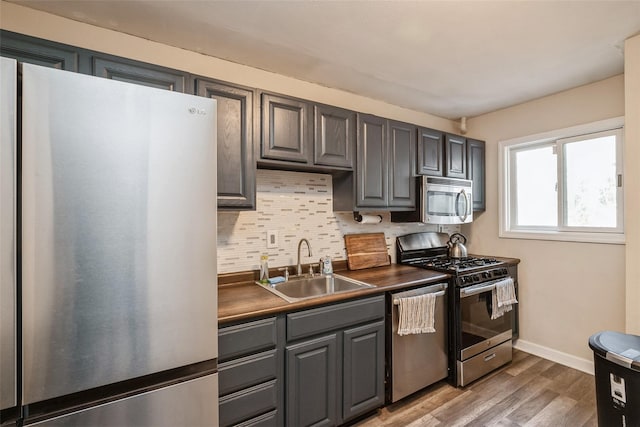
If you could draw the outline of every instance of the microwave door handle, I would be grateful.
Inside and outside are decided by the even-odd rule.
[[[469,207],[468,198],[466,193],[464,189],[462,189],[458,195],[458,198],[462,196],[464,200],[464,211],[462,215],[461,216],[459,211],[458,210],[458,206],[456,202],[456,207],[457,213],[459,217],[462,222],[466,221],[466,220],[468,216]]]

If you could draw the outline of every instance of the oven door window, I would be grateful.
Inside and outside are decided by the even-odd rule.
[[[513,311],[505,313],[503,316],[493,320],[491,319],[492,303],[492,292],[488,291],[477,294],[460,298],[461,334],[461,348],[465,349],[485,340],[506,332],[512,328],[512,315]]]

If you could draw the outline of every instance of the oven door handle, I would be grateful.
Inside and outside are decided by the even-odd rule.
[[[464,288],[460,290],[460,297],[462,298],[493,290],[496,286],[494,282],[490,284],[476,287]]]
[[[489,282],[482,284],[475,285],[468,287],[460,289],[460,296],[461,298],[478,294],[484,292],[490,291],[495,288],[497,283],[502,281],[508,278],[511,278],[511,276],[507,276],[502,278],[493,280]]]

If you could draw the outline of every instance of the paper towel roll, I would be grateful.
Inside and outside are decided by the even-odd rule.
[[[381,222],[382,220],[382,216],[380,215],[361,215],[357,213],[354,213],[354,220],[359,223],[366,224],[377,224]]]

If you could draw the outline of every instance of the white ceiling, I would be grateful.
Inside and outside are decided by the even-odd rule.
[[[18,4],[152,40],[355,93],[446,118],[471,117],[623,73],[623,41],[640,31],[640,1],[326,1],[304,1],[108,0],[13,0]]]

